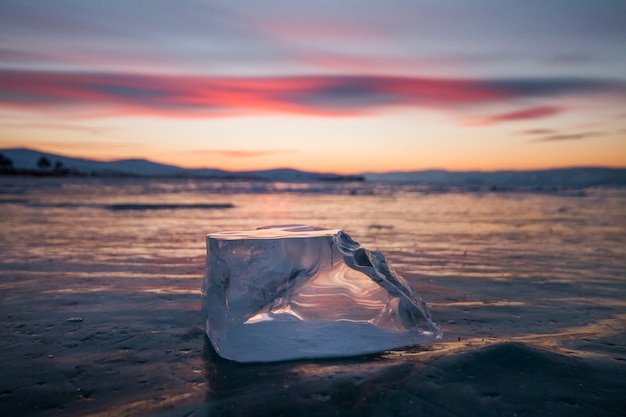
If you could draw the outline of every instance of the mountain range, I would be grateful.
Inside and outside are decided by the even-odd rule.
[[[69,157],[24,148],[0,149],[3,160],[11,162],[9,166],[5,161],[2,173],[9,174],[21,173],[35,175],[54,174],[63,175],[120,176],[211,178],[225,180],[248,180],[298,182],[325,181],[360,181],[426,185],[430,187],[445,187],[456,186],[467,188],[513,189],[522,187],[539,188],[578,188],[594,186],[611,186],[626,187],[626,169],[593,167],[572,168],[526,171],[494,171],[496,172],[429,170],[405,172],[365,173],[358,175],[344,175],[309,172],[290,169],[277,169],[253,171],[229,171],[208,168],[192,169],[157,163],[143,159],[129,159],[110,161],[101,161]]]
[[[31,173],[67,173],[77,175],[108,176],[178,177],[187,177],[244,180],[253,180],[301,182],[324,180],[328,181],[339,180],[349,181],[347,180],[363,181],[363,176],[346,176],[328,173],[317,173],[301,171],[293,169],[276,169],[252,171],[241,171],[237,172],[206,168],[196,169],[189,169],[176,166],[158,163],[143,159],[128,159],[109,161],[102,161],[70,157],[24,148],[15,148],[13,149],[0,149],[0,154],[12,161],[13,171],[23,171]],[[39,165],[43,157],[50,165],[43,168]]]

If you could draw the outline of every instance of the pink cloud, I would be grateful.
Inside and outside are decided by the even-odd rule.
[[[448,69],[449,67],[458,65],[457,61],[453,59],[418,58],[409,56],[375,56],[364,54],[359,54],[337,53],[325,51],[303,52],[299,55],[294,53],[294,62],[308,68],[316,68],[322,71],[328,71],[348,73],[358,72],[364,74],[379,74],[383,72],[394,74],[411,74],[418,70],[423,73],[427,72],[432,73]]]
[[[341,117],[367,114],[389,107],[403,106],[442,109],[460,109],[466,106],[510,102],[520,98],[552,96],[611,87],[601,83],[585,81],[563,83],[559,80],[482,80],[443,78],[386,76],[317,76],[249,77],[172,76],[143,74],[24,71],[0,70],[0,108],[11,109],[17,108],[68,113],[76,116],[125,115],[202,118],[277,113]],[[558,114],[565,109],[555,106],[538,106],[518,111],[493,115],[470,122],[476,126],[510,121],[540,119]],[[624,87],[619,83],[617,90]]]
[[[95,112],[114,112],[125,114],[183,117],[214,117],[243,114],[272,112],[336,116],[363,114],[373,109],[391,105],[448,106],[492,101],[507,96],[506,91],[463,80],[422,78],[359,76],[263,77],[234,78],[220,77],[135,75],[131,74],[106,74],[0,71],[0,107],[44,108],[77,110],[87,108]]]
[[[565,108],[554,106],[538,106],[517,111],[497,114],[471,120],[465,123],[465,125],[474,126],[482,126],[495,124],[504,122],[517,121],[521,121],[539,119],[550,117],[562,113]]]
[[[338,19],[327,16],[308,15],[299,17],[295,16],[291,16],[288,18],[259,19],[254,23],[259,31],[265,34],[271,34],[275,36],[275,40],[279,42],[286,42],[291,43],[299,41],[318,43],[332,42],[336,43],[359,42],[357,43],[382,41],[388,39],[388,35],[378,30],[374,29],[372,25],[368,25],[360,24],[354,21],[350,22],[345,19]]]
[[[551,134],[555,132],[553,129],[528,129],[523,131],[520,133],[527,135],[544,135]]]

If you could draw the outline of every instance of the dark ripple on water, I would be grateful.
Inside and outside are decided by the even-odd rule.
[[[228,209],[236,207],[230,203],[202,204],[161,204],[157,203],[139,204],[130,203],[110,204],[94,204],[72,203],[34,203],[24,199],[6,199],[0,200],[0,204],[20,204],[27,205],[31,207],[48,208],[88,208],[105,209],[113,211],[134,210],[138,211],[147,210],[163,210],[198,209],[202,210],[207,209]]]

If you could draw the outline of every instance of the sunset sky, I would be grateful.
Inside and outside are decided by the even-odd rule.
[[[99,159],[141,158],[186,167],[207,167],[234,170],[292,167],[305,170],[348,173],[430,169],[471,170],[528,169],[581,166],[626,167],[626,0],[536,0],[514,1],[480,0],[205,1],[183,0],[1,0],[0,5],[0,148],[25,147],[71,156]]]

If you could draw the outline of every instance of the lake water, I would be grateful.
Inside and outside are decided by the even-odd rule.
[[[531,416],[544,407],[555,415],[582,414],[613,415],[626,405],[621,396],[626,385],[626,190],[598,188],[550,193],[427,192],[421,187],[366,183],[327,183],[305,184],[195,180],[0,177],[0,314],[4,321],[0,342],[4,372],[0,379],[0,412],[4,415],[232,415],[269,415],[307,410],[306,415],[412,415],[415,410],[440,415],[489,415],[488,411]],[[352,359],[241,365],[219,359],[205,341],[200,306],[200,288],[204,267],[206,233],[288,223],[301,223],[342,229],[368,249],[381,251],[426,301],[444,332],[444,340],[429,346]],[[455,409],[450,397],[470,405]],[[520,394],[519,385],[532,386],[526,394]],[[501,376],[511,381],[508,385],[494,382]]]

